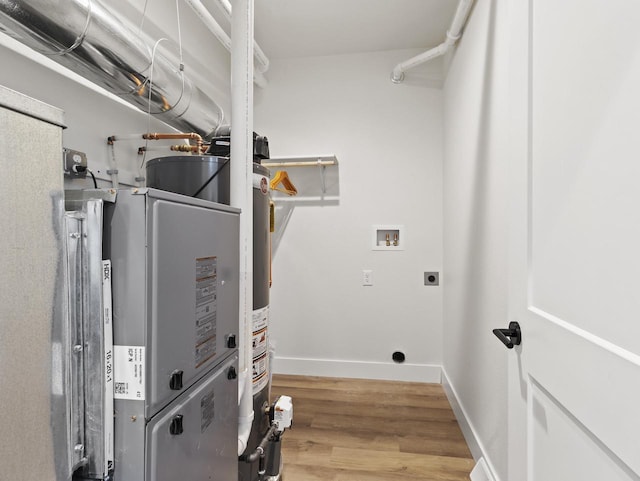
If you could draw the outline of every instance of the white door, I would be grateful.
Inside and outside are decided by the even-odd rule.
[[[510,5],[510,120],[509,153],[512,170],[510,316],[521,325],[522,343],[510,352],[509,481],[617,481],[640,480],[640,3],[636,0],[511,0]]]

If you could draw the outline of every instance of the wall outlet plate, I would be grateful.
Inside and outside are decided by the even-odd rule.
[[[65,148],[63,150],[63,167],[65,175],[73,177],[85,178],[87,174],[87,168],[88,166],[86,154],[82,152]]]
[[[424,285],[429,286],[438,286],[439,284],[439,272],[424,272]]]

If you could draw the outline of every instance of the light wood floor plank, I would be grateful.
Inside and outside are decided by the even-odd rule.
[[[437,480],[457,481],[467,479],[469,473],[473,467],[473,461],[468,459],[428,455],[421,455],[346,448],[335,447],[332,451],[330,459],[331,465],[337,468],[363,470],[362,459],[368,460],[366,470],[375,473],[403,474],[413,478],[429,473],[432,479]]]
[[[473,462],[470,453],[441,386],[434,384],[275,375],[273,379],[272,395],[285,394],[294,399],[294,427],[283,436],[283,481],[468,481]]]

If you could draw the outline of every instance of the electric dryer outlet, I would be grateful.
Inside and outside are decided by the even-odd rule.
[[[424,275],[424,285],[427,286],[438,286],[439,284],[439,272],[425,272]]]

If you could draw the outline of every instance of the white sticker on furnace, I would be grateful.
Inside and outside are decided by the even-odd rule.
[[[145,347],[141,346],[124,346],[114,345],[114,399],[141,400],[145,400]]]
[[[195,279],[196,283],[195,308],[195,327],[196,331],[195,348],[195,367],[198,368],[216,355],[217,329],[217,257],[215,256],[196,258],[196,264]]]

